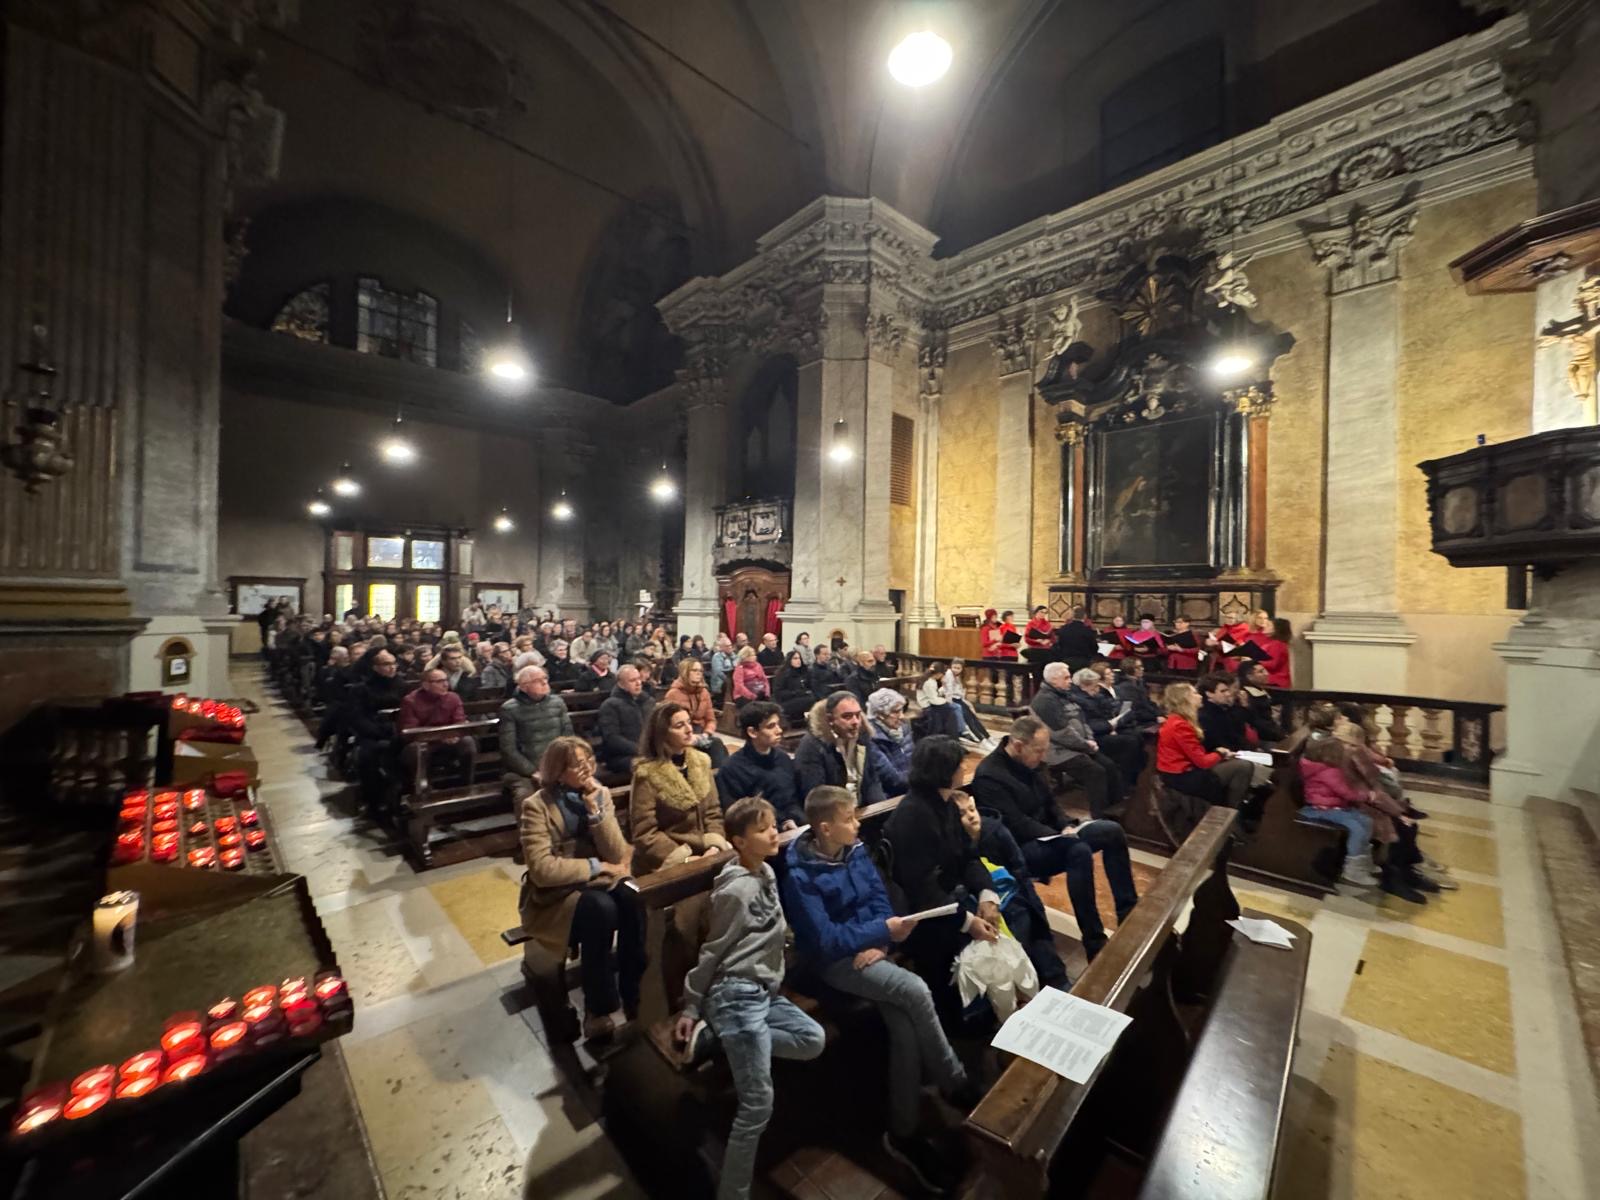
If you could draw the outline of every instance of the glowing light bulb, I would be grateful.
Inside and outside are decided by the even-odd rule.
[[[514,323],[508,322],[501,342],[490,350],[485,358],[485,368],[495,386],[505,392],[521,392],[529,385],[533,376],[533,368]]]
[[[414,461],[417,456],[416,451],[410,442],[397,435],[385,439],[380,447],[380,453],[386,462],[396,465],[405,465]]]
[[[357,495],[362,491],[360,483],[353,478],[350,472],[350,466],[348,462],[341,465],[340,473],[330,484],[333,493],[342,497],[352,497]]]
[[[1254,358],[1244,351],[1237,349],[1228,349],[1219,353],[1210,364],[1211,373],[1220,378],[1230,378],[1235,377],[1249,370],[1254,364]]]
[[[493,519],[493,526],[496,531],[502,533],[510,532],[515,529],[515,522],[504,509]]]
[[[906,87],[919,88],[937,81],[947,72],[953,60],[953,51],[949,42],[928,30],[907,35],[890,53],[887,64],[891,77]]]
[[[325,501],[319,498],[308,503],[307,508],[308,513],[315,517],[324,517],[331,513],[331,506]]]
[[[563,491],[562,497],[552,506],[551,515],[557,520],[564,521],[570,519],[574,514],[574,509],[566,499]]]
[[[664,474],[653,482],[649,491],[656,501],[664,503],[674,498],[676,494],[676,487],[670,476]]]

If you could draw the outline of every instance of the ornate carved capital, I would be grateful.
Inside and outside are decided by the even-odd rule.
[[[1025,310],[1011,317],[1001,315],[997,329],[990,337],[996,355],[999,371],[1002,376],[1024,371],[1031,371],[1036,330],[1035,318],[1031,310]]]
[[[1269,415],[1275,401],[1274,390],[1269,382],[1230,390],[1224,394],[1225,399],[1230,407],[1239,414],[1249,417],[1264,417]]]
[[[1413,235],[1417,214],[1416,206],[1404,200],[1380,213],[1371,212],[1359,204],[1353,205],[1342,222],[1321,226],[1302,223],[1301,227],[1317,263],[1329,269],[1332,294],[1337,294],[1370,284],[1396,280],[1399,273],[1398,253]]]
[[[941,398],[943,378],[947,354],[946,340],[942,333],[934,333],[924,340],[918,351],[919,399],[924,408],[936,407]]]
[[[692,352],[688,363],[675,373],[682,390],[686,408],[719,407],[724,403],[724,361],[716,351],[704,347]]]
[[[891,362],[897,357],[904,340],[906,328],[897,315],[889,312],[875,312],[868,315],[866,328],[869,356],[884,362]]]
[[[1058,422],[1055,429],[1056,438],[1060,443],[1070,446],[1080,445],[1084,441],[1088,428],[1080,422],[1073,421],[1071,422]]]

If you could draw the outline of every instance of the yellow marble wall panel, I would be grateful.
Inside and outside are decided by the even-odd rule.
[[[1293,334],[1297,342],[1289,354],[1279,359],[1272,374],[1276,399],[1269,425],[1267,544],[1266,566],[1284,581],[1277,597],[1277,610],[1316,612],[1321,608],[1321,578],[1328,325],[1327,273],[1313,262],[1308,246],[1298,248],[1249,262],[1246,272],[1260,303],[1252,316]]]
[[[1055,435],[1056,411],[1035,392],[1032,400],[1033,452],[1033,527],[1029,605],[1045,603],[1050,580],[1060,574],[1060,525],[1062,496],[1061,447]]]
[[[1471,448],[1480,432],[1494,443],[1524,436],[1530,431],[1534,310],[1533,294],[1471,296],[1449,275],[1448,263],[1494,234],[1535,214],[1535,184],[1529,179],[1423,209],[1413,239],[1402,252],[1399,374],[1397,587],[1401,610],[1450,613],[1492,613],[1504,611],[1504,571],[1498,568],[1456,569],[1431,551],[1424,478],[1416,463]]]
[[[994,561],[992,532],[995,498],[997,383],[993,353],[987,342],[948,354],[940,423],[937,597],[941,610],[990,603]]]

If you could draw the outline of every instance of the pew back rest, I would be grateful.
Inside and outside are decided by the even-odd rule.
[[[1039,1196],[1048,1193],[1050,1166],[1070,1127],[1092,1093],[1104,1062],[1085,1084],[1076,1084],[1028,1060],[1016,1059],[968,1117],[964,1127],[982,1162],[985,1174],[997,1182],[996,1195]],[[1217,806],[1210,810],[1106,946],[1072,988],[1072,995],[1126,1013],[1175,933],[1175,927],[1195,892],[1209,879],[1220,856],[1224,856],[1237,813]]]

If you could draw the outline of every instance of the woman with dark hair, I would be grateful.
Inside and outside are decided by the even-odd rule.
[[[789,651],[785,664],[773,681],[773,700],[779,704],[787,718],[798,718],[804,716],[817,699],[811,691],[809,685],[809,674],[799,649]]]
[[[1290,657],[1291,624],[1285,619],[1271,617],[1264,609],[1254,614],[1252,629],[1247,640],[1259,647],[1266,656],[1261,662],[1267,673],[1267,686],[1273,688],[1292,688],[1292,675]]]
[[[904,944],[905,951],[947,1014],[955,1002],[950,965],[969,939],[991,941],[997,939],[1000,914],[999,900],[973,841],[963,830],[956,800],[965,752],[959,740],[941,735],[926,738],[916,744],[911,757],[907,793],[885,824],[883,838],[891,846],[891,877],[911,912],[957,903],[960,907],[953,916],[923,919]]]
[[[629,807],[636,872],[640,875],[698,857],[708,857],[730,848],[723,831],[721,811],[709,756],[693,747],[697,736],[688,708],[666,700],[653,709],[640,743],[640,757],[634,767]]]
[[[636,1016],[645,961],[642,912],[638,889],[628,885],[633,855],[618,823],[608,790],[595,779],[595,758],[585,739],[563,735],[550,743],[540,761],[541,786],[523,801],[518,828],[528,873],[520,904],[523,927],[552,957],[564,959],[571,944],[582,950],[581,977],[585,1011],[583,1030],[587,1039],[605,1039],[615,1032],[619,1007],[626,1021]],[[612,962],[613,941],[616,947],[615,966]]]

